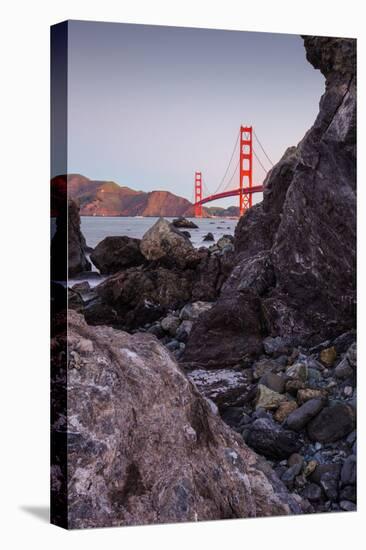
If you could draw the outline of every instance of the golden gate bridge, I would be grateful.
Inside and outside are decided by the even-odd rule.
[[[263,192],[263,184],[253,184],[253,156],[255,157],[263,171],[267,174],[267,170],[254,149],[253,142],[253,135],[262,152],[272,167],[273,163],[258,138],[252,126],[240,126],[229,162],[222,178],[214,193],[209,193],[203,181],[202,172],[196,171],[194,182],[194,213],[195,217],[202,217],[202,206],[208,202],[233,196],[239,196],[239,206],[240,216],[251,208],[253,195],[255,193]],[[237,162],[231,176],[228,177],[237,149],[239,143],[239,148],[237,156]],[[206,192],[204,197],[203,191]]]

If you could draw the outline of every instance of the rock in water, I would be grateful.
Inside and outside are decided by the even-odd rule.
[[[191,229],[198,228],[198,227],[194,222],[185,218],[181,216],[181,217],[178,218],[173,220],[172,223],[173,226],[179,228],[193,228]]]
[[[84,237],[80,229],[80,222],[79,207],[74,200],[69,199],[68,204],[68,213],[61,212],[56,221],[57,230],[51,241],[52,269],[52,279],[66,280],[68,267],[68,276],[73,277],[79,273],[91,271],[91,265],[86,256],[87,245]]]
[[[299,505],[265,463],[217,416],[213,415],[209,405],[189,381],[165,349],[153,336],[146,334],[131,335],[106,327],[89,327],[82,317],[71,310],[69,314],[69,349],[73,354],[68,373],[68,482],[69,528],[78,528],[206,520],[225,518],[269,516],[301,512]],[[53,347],[57,353],[57,340]]]
[[[144,256],[140,253],[140,240],[126,236],[111,236],[105,238],[96,246],[91,255],[90,258],[93,263],[102,274],[113,274],[126,268],[143,264],[145,260]]]
[[[198,251],[194,249],[190,241],[183,235],[171,224],[162,217],[144,234],[140,244],[140,249],[145,258],[150,261],[157,261],[164,262],[167,266],[176,265],[183,268],[193,264],[197,264],[201,258]]]
[[[320,111],[314,124],[297,146],[287,150],[281,160],[272,169],[266,178],[263,202],[254,206],[240,219],[235,231],[236,265],[226,282],[218,302],[207,319],[208,323],[201,335],[199,355],[204,359],[221,319],[221,347],[229,346],[230,333],[225,330],[226,314],[220,303],[229,297],[238,302],[242,291],[239,287],[242,283],[253,291],[260,302],[257,323],[261,323],[271,337],[279,336],[291,339],[295,344],[314,345],[354,328],[355,323],[356,193],[356,40],[309,36],[304,38],[307,59],[326,77],[326,89],[320,103]],[[247,329],[246,337],[251,340],[254,334]],[[214,327],[209,324],[215,315],[217,321]],[[190,341],[185,350],[190,354]]]

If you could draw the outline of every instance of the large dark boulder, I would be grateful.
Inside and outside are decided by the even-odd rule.
[[[126,268],[143,264],[145,259],[140,250],[140,240],[126,236],[109,236],[102,240],[94,249],[90,256],[90,258],[93,263],[102,274],[113,274]]]
[[[186,346],[183,361],[187,367],[199,367],[220,368],[238,363],[246,356],[255,356],[262,351],[262,341],[263,337],[261,321],[260,300],[251,290],[247,290],[234,298],[221,299],[210,310],[202,314],[195,322],[190,333]]]
[[[207,351],[220,336],[220,347],[228,351],[229,363],[232,332],[225,327],[230,312],[225,306],[229,298],[235,305],[235,314],[240,320],[247,316],[253,321],[246,324],[246,331],[241,336],[241,349],[245,352],[245,341],[252,342],[260,324],[266,336],[286,338],[291,345],[313,346],[354,328],[356,292],[355,277],[356,237],[356,41],[352,39],[305,37],[304,42],[308,60],[326,76],[326,90],[320,102],[320,110],[314,124],[297,146],[288,149],[266,178],[263,202],[255,206],[239,220],[235,233],[235,266],[223,287],[217,306],[201,322],[205,324],[198,330],[192,330],[185,353],[191,358],[195,347],[196,360],[205,362],[211,354]],[[257,318],[254,323],[252,307],[239,298],[249,290],[258,298]],[[196,337],[197,332],[200,336],[200,346]]]
[[[68,457],[67,472],[68,528],[78,528],[191,521],[216,520],[224,518],[255,517],[300,513],[299,499],[295,500],[265,462],[246,446],[241,437],[233,432],[211,409],[208,403],[188,380],[167,351],[153,336],[146,334],[131,335],[108,327],[90,327],[78,313],[69,311],[68,349],[70,358],[68,366],[67,385],[68,418],[67,427]],[[52,469],[53,479],[54,503],[65,496],[58,492],[65,483],[57,464]],[[60,380],[58,366],[60,344],[56,336],[53,342],[55,386],[65,382]]]
[[[90,324],[110,324],[119,328],[134,329],[156,320],[170,310],[182,307],[188,302],[206,301],[210,302],[216,300],[221,288],[231,268],[232,254],[224,252],[219,255],[212,255],[209,250],[202,249],[198,250],[182,247],[178,264],[173,256],[165,255],[155,260],[145,261],[144,265],[127,268],[113,275],[94,289],[98,297],[85,306],[85,316]]]

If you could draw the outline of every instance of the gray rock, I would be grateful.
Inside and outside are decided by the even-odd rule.
[[[311,419],[319,413],[325,404],[324,400],[318,399],[311,399],[307,401],[297,409],[290,413],[286,420],[286,424],[288,428],[293,430],[298,431],[302,430],[308,423]]]
[[[172,336],[176,336],[175,335],[180,324],[180,319],[172,315],[168,315],[168,316],[162,319],[161,324],[162,329],[167,332]]]
[[[284,378],[272,372],[268,372],[262,376],[259,383],[265,386],[271,390],[280,394],[283,394],[285,390],[285,386],[286,382]]]
[[[339,496],[340,500],[348,500],[354,502],[356,502],[357,495],[356,492],[356,486],[354,485],[347,485],[340,490],[340,492]]]
[[[334,502],[338,500],[338,478],[335,477],[332,472],[327,472],[322,475],[320,480],[320,484],[326,496],[330,501]]]
[[[274,360],[265,358],[261,359],[253,364],[252,370],[253,374],[253,378],[257,380],[269,373],[278,369],[278,365]]]
[[[196,301],[198,302],[191,303],[184,306],[181,311],[179,316],[181,320],[186,320],[193,321],[197,319],[204,313],[210,310],[214,305],[214,304],[210,302]]]
[[[279,355],[286,354],[290,351],[291,340],[278,336],[276,337],[267,337],[263,340],[263,344],[265,352],[269,355]]]
[[[314,483],[310,483],[305,486],[305,487],[302,492],[302,496],[307,499],[311,502],[318,502],[320,501],[322,496],[322,492],[321,487]]]
[[[194,229],[199,227],[192,221],[187,219],[182,216],[178,217],[180,218],[174,219],[173,218],[172,224],[174,227],[181,228],[190,228]]]
[[[258,384],[257,391],[256,401],[255,403],[256,409],[261,408],[268,410],[273,410],[277,409],[282,402],[286,401],[286,397],[276,392],[261,384]]]
[[[340,363],[335,367],[335,373],[336,377],[342,379],[346,379],[354,376],[357,363],[357,350],[356,343],[353,343],[348,349]]]
[[[185,320],[183,321],[182,321],[178,328],[176,332],[176,337],[179,341],[184,342],[186,342],[189,336],[192,329],[193,323],[194,322],[189,320]]]
[[[299,475],[301,471],[302,465],[301,463],[297,463],[292,466],[285,471],[281,477],[281,479],[289,488],[293,486],[293,483],[297,475],[298,476]]]
[[[187,373],[188,378],[194,383],[200,393],[211,400],[221,408],[233,407],[243,402],[251,385],[249,373],[245,371],[236,371],[228,369],[217,369],[213,370],[197,369]]]
[[[179,349],[180,345],[180,343],[176,340],[174,339],[172,340],[166,344],[166,348],[172,351]]]
[[[214,237],[212,233],[211,232],[207,233],[203,238],[203,241],[214,241]]]
[[[338,481],[340,477],[341,465],[336,463],[329,463],[327,464],[318,464],[315,469],[310,475],[309,478],[311,481],[320,485],[322,478],[326,475],[331,474],[332,478]]]
[[[323,408],[317,416],[308,423],[307,428],[308,435],[311,440],[323,443],[329,443],[337,441],[350,433],[355,428],[355,410],[349,405],[341,403]]]
[[[185,268],[191,264],[199,261],[200,256],[199,251],[195,250],[189,240],[176,229],[164,218],[160,218],[143,236],[140,243],[140,248],[141,252],[146,259],[150,261],[159,261],[169,266],[175,265],[181,268]]]
[[[341,481],[342,485],[356,485],[357,467],[357,460],[355,455],[350,455],[345,461],[342,467],[341,474]]]
[[[295,452],[298,451],[301,445],[297,434],[292,431],[283,429],[283,428],[268,418],[259,418],[251,425],[247,440],[247,444],[259,453],[269,458],[280,459],[286,458]]]
[[[223,249],[227,246],[232,246],[233,241],[234,243],[234,238],[232,235],[224,234],[217,242],[216,244],[219,249]]]
[[[286,375],[290,378],[301,380],[301,381],[306,382],[308,375],[308,368],[306,364],[304,363],[297,362],[290,366],[286,369]]]

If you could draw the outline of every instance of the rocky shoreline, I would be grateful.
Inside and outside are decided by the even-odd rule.
[[[193,248],[184,218],[171,223],[162,218],[140,239],[108,236],[91,252],[90,259],[106,279],[92,289],[87,281],[69,288],[69,412],[73,432],[69,463],[71,475],[70,522],[75,527],[195,520],[311,512],[352,511],[356,509],[356,378],[357,368],[355,318],[356,191],[355,184],[355,45],[354,40],[304,37],[307,59],[326,76],[326,89],[316,121],[297,147],[290,148],[266,178],[263,203],[253,207],[238,223],[234,236],[226,235],[207,248]],[[75,202],[69,202],[74,231],[69,231],[70,275],[90,269]]]

